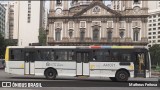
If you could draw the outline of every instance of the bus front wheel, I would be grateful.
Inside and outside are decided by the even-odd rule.
[[[45,74],[46,79],[52,80],[56,78],[57,74],[56,70],[52,69],[47,69],[44,74]]]
[[[116,75],[116,80],[119,81],[127,81],[129,76],[127,72],[125,70],[121,70],[117,72]]]

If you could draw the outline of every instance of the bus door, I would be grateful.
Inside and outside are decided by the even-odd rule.
[[[35,58],[36,54],[35,56],[36,53],[33,51],[26,51],[25,54],[25,62],[24,66],[25,68],[24,73],[27,74],[35,74]]]
[[[145,77],[146,76],[146,72],[145,67],[146,69],[145,62],[145,58],[146,60],[145,53],[143,52],[135,52],[134,56],[135,54],[134,68],[134,76],[137,77]]]
[[[77,73],[76,71],[77,75],[78,76],[82,75],[89,76],[89,58],[90,60],[89,55],[91,53],[87,52],[77,52],[76,55],[77,69]]]

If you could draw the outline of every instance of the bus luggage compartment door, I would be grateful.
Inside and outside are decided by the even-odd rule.
[[[35,52],[26,52],[25,55],[25,61],[24,68],[25,66],[24,70],[25,68],[24,73],[25,74],[35,74],[35,62],[34,62],[35,60],[34,56],[35,58]]]
[[[83,75],[88,76],[89,76],[89,53],[87,52],[78,52],[76,53],[77,67],[77,76]]]

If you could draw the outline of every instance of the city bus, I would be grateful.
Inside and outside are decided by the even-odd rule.
[[[129,77],[130,78],[147,78],[151,77],[151,62],[150,55],[147,48],[143,46],[29,46],[25,47],[19,46],[9,46],[6,48],[5,59],[6,64],[5,71],[6,72],[11,74],[26,75],[34,75],[45,76],[47,80],[48,79],[56,79],[57,76],[66,76],[77,77],[81,76],[86,77],[108,77],[113,81],[127,81]]]

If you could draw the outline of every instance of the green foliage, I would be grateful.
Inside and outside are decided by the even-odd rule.
[[[15,40],[9,39],[4,39],[4,36],[3,38],[1,31],[0,33],[0,58],[4,58],[5,52],[7,46],[13,46],[17,45],[17,42]]]
[[[160,45],[156,44],[154,45],[149,49],[151,57],[151,61],[152,65],[158,65],[156,64],[160,65]]]
[[[5,41],[4,36],[3,38],[1,31],[0,34],[0,58],[3,58],[4,57],[5,45]]]
[[[46,32],[42,26],[39,30],[39,35],[38,40],[39,38],[39,44],[43,46],[46,45],[46,39],[47,37]]]

